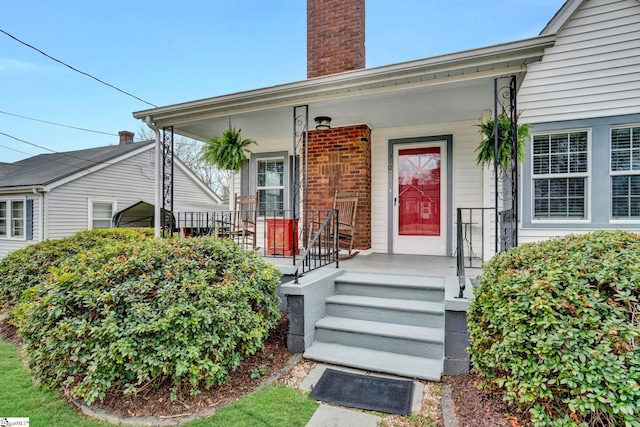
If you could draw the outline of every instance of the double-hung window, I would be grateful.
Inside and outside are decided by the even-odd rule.
[[[263,158],[257,160],[257,181],[258,203],[258,215],[263,216],[282,216],[285,204],[284,202],[285,186],[285,162],[284,158]]]
[[[537,220],[557,220],[561,219],[580,220],[587,219],[589,163],[589,131],[576,131],[574,132],[561,132],[549,134],[539,134],[533,136],[533,218]]]
[[[106,202],[90,201],[89,206],[90,211],[89,220],[89,229],[112,228],[112,217],[114,210],[114,204],[110,202]]]
[[[611,150],[610,163],[611,185],[611,219],[640,219],[640,127],[611,128],[611,135],[610,146]]]
[[[24,200],[0,200],[0,238],[13,238],[24,239],[26,230],[26,208]]]

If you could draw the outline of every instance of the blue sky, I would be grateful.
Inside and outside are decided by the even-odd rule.
[[[184,0],[180,1],[114,0],[105,1],[51,0],[4,1],[0,18],[0,29],[62,61],[149,102],[160,106],[306,79],[306,9],[304,0]],[[77,73],[0,33],[0,113],[0,132],[57,151],[65,151],[115,144],[119,130],[139,131],[143,123],[132,118],[132,113],[150,106]],[[366,0],[366,46],[367,68],[537,36],[565,0],[489,0],[482,2],[464,0]],[[0,134],[0,162],[13,162],[29,156],[48,152]],[[4,112],[109,133],[105,135],[74,130],[18,118]]]

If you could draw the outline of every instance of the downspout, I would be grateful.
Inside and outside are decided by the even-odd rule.
[[[161,234],[161,214],[162,192],[162,180],[160,180],[162,156],[162,148],[160,138],[160,133],[157,127],[152,124],[150,116],[146,116],[145,121],[148,127],[154,131],[155,137],[155,168],[154,172],[155,176],[154,185],[155,183],[154,194],[154,237],[159,238]]]
[[[45,212],[44,205],[44,195],[45,191],[44,189],[40,190],[33,188],[32,191],[35,194],[39,196],[39,223],[38,242],[44,242],[44,225],[45,221],[44,210]]]

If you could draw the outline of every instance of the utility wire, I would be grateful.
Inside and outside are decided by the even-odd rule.
[[[120,136],[117,134],[100,131],[83,128],[74,126],[57,123],[43,120],[11,113],[3,111],[0,111],[0,114],[3,114],[12,116],[25,119],[39,122],[54,125],[73,129],[101,134],[113,136]]]
[[[21,139],[3,132],[0,132],[0,134],[13,139],[22,143],[48,151],[52,153],[56,154],[90,163],[93,162],[92,167],[97,163],[90,159],[85,158],[72,155],[67,152],[59,152],[55,150],[27,141]],[[89,170],[89,167],[84,167],[76,165],[70,165],[63,162],[58,161],[58,163],[64,164],[68,166],[77,167],[83,170]],[[108,165],[113,165],[113,163],[106,162],[100,162]],[[17,149],[13,151],[18,151]]]
[[[33,154],[22,151],[14,148],[2,145],[0,145],[1,148],[3,148],[11,150],[19,153],[24,154],[31,156],[33,156]]]
[[[120,92],[124,94],[134,98],[140,101],[153,107],[157,107],[157,105],[144,100],[130,93],[123,90],[100,79],[90,74],[77,69],[70,65],[60,60],[53,57],[41,50],[21,40],[7,32],[1,29],[0,28],[0,32],[1,32],[9,37],[22,44],[61,64],[77,72],[95,80]]]

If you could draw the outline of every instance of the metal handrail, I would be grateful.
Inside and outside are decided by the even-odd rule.
[[[456,240],[457,244],[456,257],[456,264],[457,274],[459,281],[459,293],[458,298],[463,298],[466,282],[466,276],[465,267],[472,268],[475,254],[473,251],[473,232],[474,218],[473,211],[480,211],[481,244],[480,261],[484,260],[485,240],[485,211],[495,211],[495,207],[476,207],[472,208],[457,208],[457,222],[456,227],[457,233]],[[469,245],[469,252],[468,257],[469,265],[464,264],[467,259],[465,255],[465,244]],[[468,211],[468,221],[466,224],[463,220],[463,211]]]
[[[328,211],[327,216],[305,249],[299,260],[295,263],[294,278],[294,283],[299,284],[300,271],[302,268],[302,273],[310,271],[330,264],[336,261],[336,267],[339,267],[339,260],[338,253],[339,249],[338,232],[338,211],[334,209]],[[328,249],[325,262],[316,262],[315,265],[307,270],[304,268],[305,264],[310,265],[311,250],[315,248],[320,251],[321,259],[322,259],[323,240],[327,244],[326,249]],[[332,226],[330,230],[330,234],[325,233],[327,226],[333,222]],[[333,244],[333,248],[331,248],[330,244]]]

